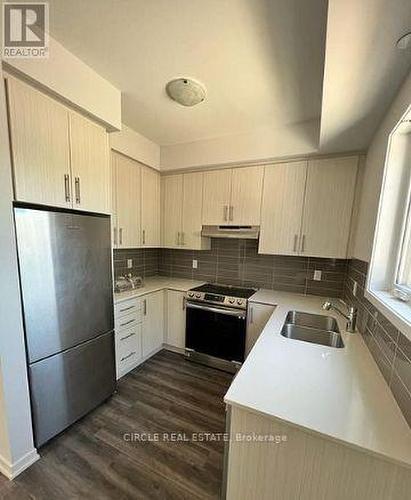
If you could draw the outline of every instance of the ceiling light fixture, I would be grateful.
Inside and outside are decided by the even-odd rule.
[[[194,106],[205,100],[206,94],[205,86],[199,82],[189,78],[177,78],[168,82],[166,86],[166,91],[169,97],[178,103],[184,106]]]
[[[403,50],[404,50],[410,47],[411,45],[411,32],[410,32],[400,37],[396,44],[397,48]]]

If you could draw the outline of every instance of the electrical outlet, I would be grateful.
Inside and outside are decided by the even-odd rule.
[[[353,283],[352,291],[353,295],[354,296],[358,295],[357,294],[358,283],[354,280]]]
[[[129,269],[133,267],[132,259],[127,259],[127,268]]]
[[[315,281],[321,281],[322,277],[322,271],[320,270],[314,270],[314,274],[313,279]]]
[[[198,261],[195,259],[193,259],[192,263],[192,267],[193,269],[197,269],[198,267]]]

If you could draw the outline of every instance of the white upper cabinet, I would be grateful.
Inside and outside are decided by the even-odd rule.
[[[14,175],[15,200],[61,207],[71,207],[72,200],[69,149],[68,112],[66,108],[47,96],[14,78],[8,77],[7,82],[9,113],[9,122]]]
[[[172,176],[163,177],[162,182],[162,245],[168,248],[179,248],[181,238],[182,214],[183,184],[183,175],[174,175]]]
[[[228,215],[230,202],[232,170],[230,169],[222,169],[224,170],[219,170],[204,172],[203,211],[202,221],[204,225],[221,225],[228,224]]]
[[[313,160],[309,161],[307,177],[305,203],[303,217],[301,240],[301,254],[310,256],[336,258],[346,258],[350,229],[357,173],[358,157],[346,157],[329,159]]]
[[[231,201],[229,205],[229,224],[240,225],[260,225],[260,219],[261,201],[263,186],[264,167],[248,167],[246,168],[237,168],[232,170],[232,178]]]
[[[260,253],[284,255],[298,255],[300,251],[300,238],[307,167],[307,162],[295,162],[272,165],[265,167],[264,185],[262,205],[259,249]]]
[[[211,244],[210,239],[201,237],[202,226],[203,180],[204,178],[203,173],[189,173],[183,175],[183,188],[182,211],[182,228],[181,243],[184,248],[196,250],[209,249]]]
[[[160,225],[160,174],[153,169],[143,166],[142,169],[141,207],[142,247],[159,247],[161,243],[160,232],[161,234]]]
[[[210,239],[201,237],[202,223],[202,209],[203,177],[203,173],[189,173],[182,175],[174,175],[163,177],[162,182],[162,246],[169,248],[180,248],[198,250],[210,248]]]
[[[108,137],[104,128],[79,114],[74,112],[28,85],[8,75],[7,82],[9,113],[9,123],[13,160],[15,199],[19,201],[105,213],[111,213],[111,181],[109,159]]]
[[[203,225],[259,225],[260,221],[261,198],[262,194],[264,167],[248,167],[242,168],[228,169],[206,172],[204,174],[203,221]]]
[[[346,258],[354,197],[357,172],[358,157],[339,158],[312,160],[308,162],[296,162],[266,167],[262,211],[262,218],[259,251],[261,253],[295,255],[330,258]]]
[[[73,208],[80,210],[85,210],[95,212],[110,213],[111,209],[111,192],[108,136],[104,128],[76,113],[70,112],[71,161],[73,194]]]
[[[120,154],[112,151],[113,187],[114,196],[113,199],[113,214],[115,215],[114,236],[114,245],[118,248],[135,248],[141,246],[141,202],[140,198],[141,188],[141,168],[138,163]]]

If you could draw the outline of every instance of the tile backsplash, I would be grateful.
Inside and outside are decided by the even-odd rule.
[[[411,342],[374,307],[364,296],[364,292],[368,267],[368,263],[355,259],[348,261],[346,278],[344,286],[344,298],[358,308],[358,329],[362,335],[374,359],[392,392],[408,423],[411,428]],[[355,297],[352,293],[354,281],[357,281],[357,292]]]
[[[113,253],[114,265],[114,272],[115,278],[130,273],[136,276],[147,277],[153,276],[159,274],[159,259],[160,249],[115,249]],[[132,259],[132,267],[127,269],[127,260]]]
[[[159,271],[161,275],[201,280],[236,286],[256,287],[302,293],[338,297],[342,297],[346,268],[346,260],[285,256],[263,255],[258,254],[258,242],[254,240],[232,239],[211,239],[211,249],[207,251],[171,250],[163,249],[160,253]],[[314,270],[320,270],[322,274],[322,281],[314,281]],[[193,260],[197,260],[197,268],[193,268]]]

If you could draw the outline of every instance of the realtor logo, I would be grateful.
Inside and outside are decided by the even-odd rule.
[[[3,57],[8,58],[44,58],[48,57],[48,3],[15,3],[9,2],[3,4]]]

